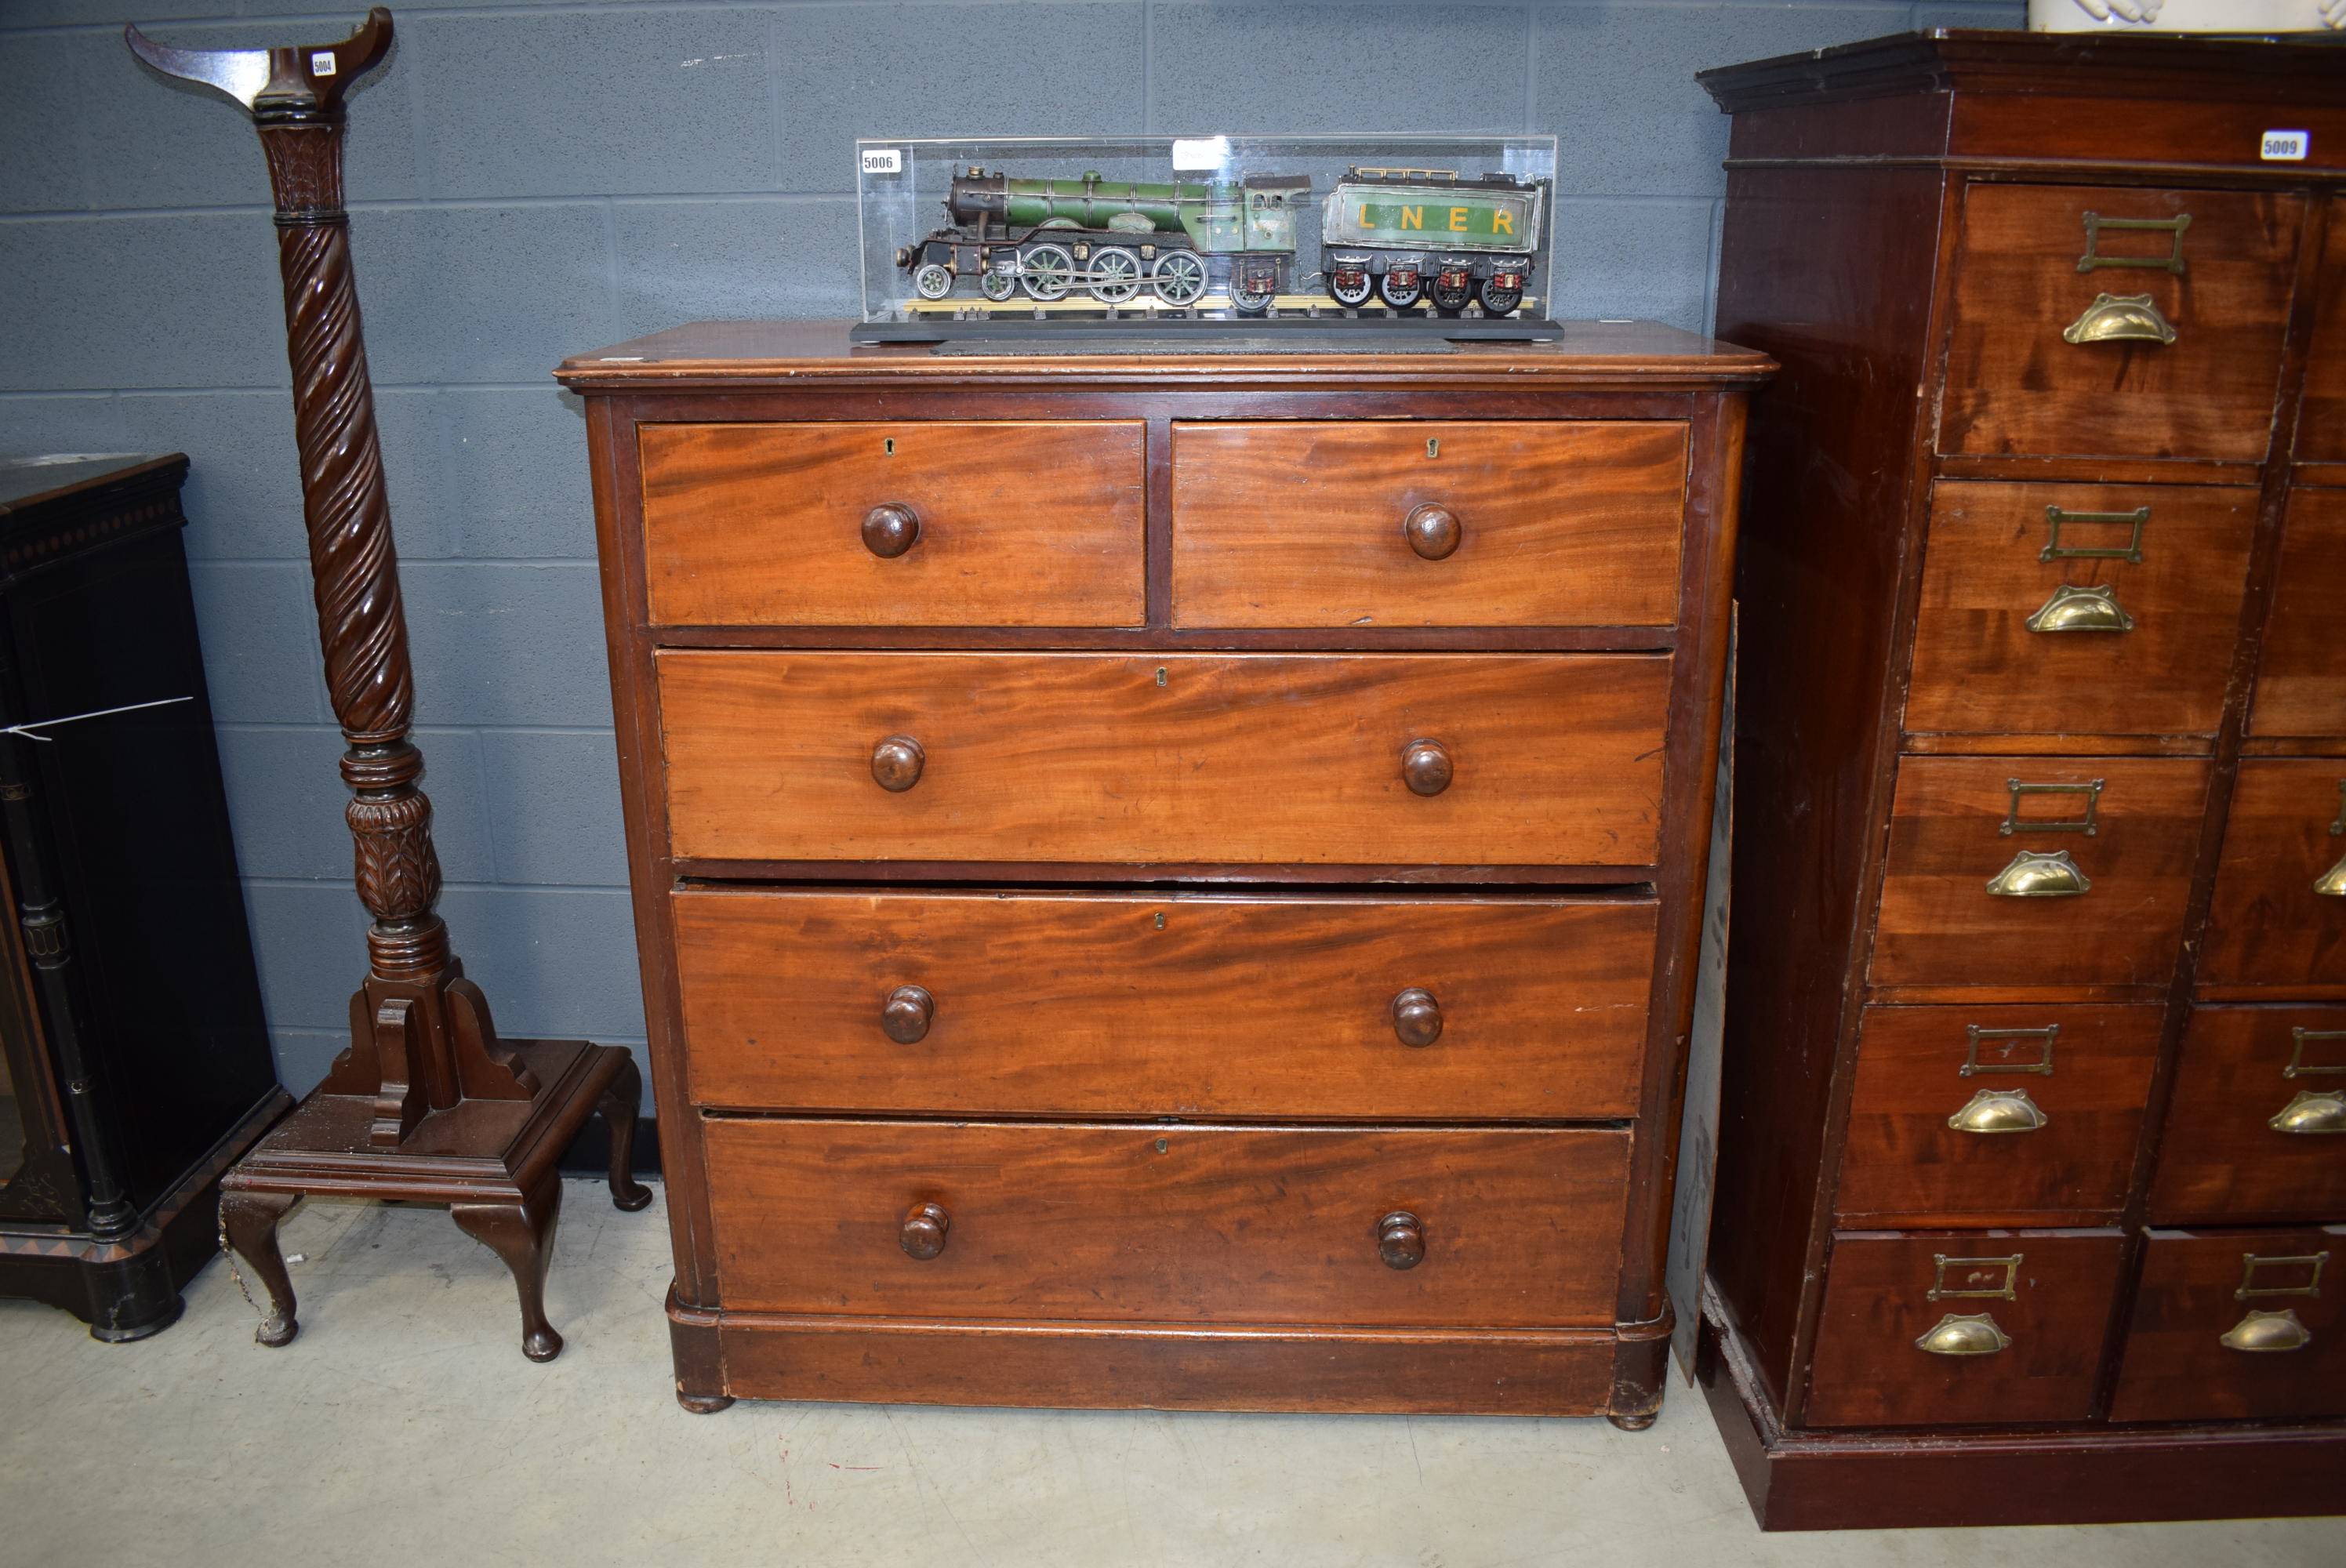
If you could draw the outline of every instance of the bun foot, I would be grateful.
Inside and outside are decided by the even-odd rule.
[[[679,1388],[677,1392],[678,1402],[684,1410],[699,1415],[708,1415],[717,1413],[729,1408],[735,1401],[733,1396],[722,1395],[701,1396],[690,1394]]]
[[[1617,1428],[1626,1431],[1642,1431],[1653,1426],[1658,1418],[1658,1410],[1639,1415],[1609,1414],[1606,1419]]]
[[[257,1343],[269,1348],[280,1348],[291,1344],[299,1333],[299,1323],[292,1316],[273,1314],[265,1319],[256,1330],[254,1338]]]
[[[564,1340],[559,1334],[548,1326],[525,1332],[523,1343],[524,1353],[530,1360],[540,1363],[548,1362],[558,1357],[564,1347]]]

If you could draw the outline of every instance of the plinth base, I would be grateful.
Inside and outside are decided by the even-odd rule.
[[[313,1195],[446,1204],[458,1227],[498,1254],[514,1275],[519,1293],[525,1355],[543,1362],[559,1354],[563,1341],[544,1316],[543,1287],[561,1206],[558,1157],[591,1115],[603,1114],[611,1138],[610,1188],[616,1207],[631,1212],[648,1206],[652,1196],[628,1171],[642,1083],[629,1051],[580,1041],[505,1041],[542,1086],[530,1100],[469,1099],[424,1117],[396,1149],[370,1144],[375,1111],[372,1096],[313,1093],[221,1180],[221,1212],[228,1239],[269,1291],[270,1315],[255,1336],[264,1346],[288,1345],[299,1332],[295,1298],[276,1239],[277,1224],[301,1196]]]

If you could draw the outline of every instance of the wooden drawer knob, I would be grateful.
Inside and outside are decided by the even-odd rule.
[[[1390,1009],[1395,1033],[1403,1044],[1413,1047],[1425,1047],[1435,1042],[1443,1032],[1443,1021],[1438,1000],[1424,988],[1412,987],[1402,991],[1392,999]]]
[[[1452,782],[1454,769],[1450,755],[1439,740],[1422,739],[1410,742],[1402,755],[1402,775],[1410,789],[1420,796],[1431,797],[1443,792]]]
[[[902,792],[913,787],[921,779],[925,760],[925,750],[916,738],[895,734],[882,740],[873,750],[871,766],[872,777],[882,788],[892,792]]]
[[[1463,528],[1455,514],[1437,504],[1421,504],[1408,514],[1403,524],[1403,533],[1413,551],[1425,560],[1445,559],[1457,549],[1463,538]]]
[[[1424,1242],[1421,1222],[1414,1214],[1407,1211],[1395,1211],[1385,1216],[1377,1222],[1376,1234],[1380,1258],[1390,1269],[1403,1270],[1416,1267],[1424,1257]]]
[[[907,1256],[917,1260],[931,1260],[941,1255],[946,1246],[950,1227],[949,1216],[942,1206],[932,1201],[913,1205],[904,1216],[900,1230],[900,1246]]]
[[[882,1023],[885,1033],[896,1043],[908,1044],[921,1041],[929,1031],[934,1012],[934,997],[923,987],[909,984],[897,986],[888,995],[883,1005]]]
[[[864,517],[861,529],[862,540],[873,555],[884,558],[894,558],[905,555],[920,538],[921,525],[916,513],[910,506],[895,503],[885,503],[872,508]]]

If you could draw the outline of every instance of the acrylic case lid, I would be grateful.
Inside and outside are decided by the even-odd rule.
[[[1160,325],[1305,320],[1371,329],[1506,336],[1546,323],[1557,139],[1554,136],[1491,134],[1413,137],[1352,135],[860,139],[856,144],[865,335],[922,335],[933,328],[995,324],[1130,333]]]

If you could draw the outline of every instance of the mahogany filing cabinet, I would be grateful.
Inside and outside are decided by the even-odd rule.
[[[586,396],[629,851],[678,1272],[669,1303],[679,1400],[705,1412],[740,1396],[975,1404],[1600,1414],[1637,1428],[1658,1410],[1669,1323],[1661,1271],[1722,684],[1743,406],[1765,358],[1656,326],[1576,324],[1558,342],[1403,354],[940,357],[915,344],[851,351],[841,323],[699,323],[566,361],[559,378]]]
[[[1772,1528],[2025,1523],[2346,1512],[2346,53],[2275,45],[1942,31],[1704,73],[1733,123],[1719,324],[1784,367],[1757,404],[1739,584],[1736,823],[1721,1126],[1699,1370],[1761,1522]]]

